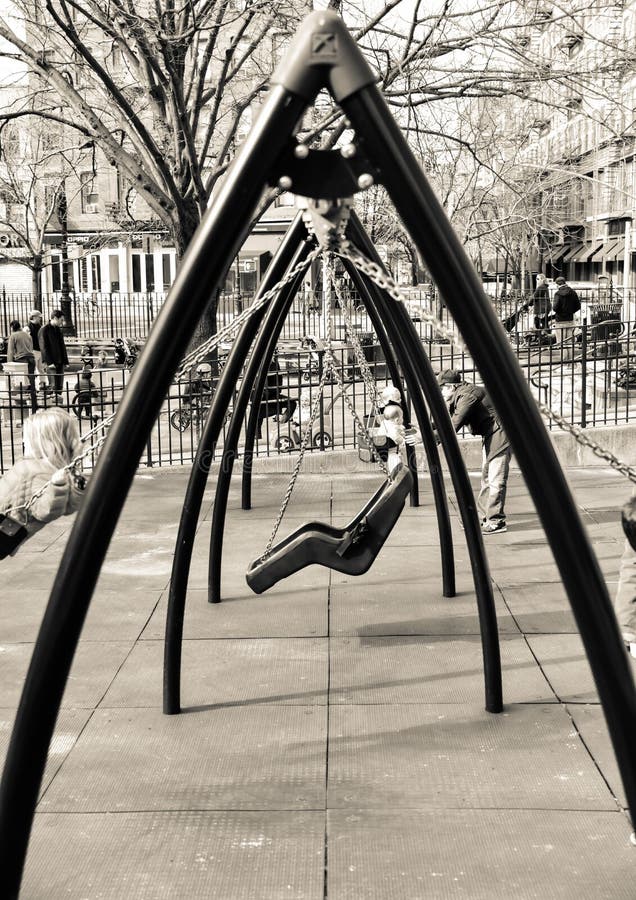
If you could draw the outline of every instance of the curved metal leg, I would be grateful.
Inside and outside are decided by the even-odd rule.
[[[400,360],[405,370],[410,372],[415,385],[423,390],[437,425],[460,508],[470,558],[478,609],[484,668],[485,692],[485,707],[488,712],[498,713],[503,710],[502,682],[499,640],[492,584],[479,527],[475,499],[458,443],[430,363],[415,329],[403,306],[390,299],[381,291],[370,285],[381,311],[390,337],[395,346],[405,348]],[[358,219],[354,214],[350,222],[351,233],[360,249],[379,263],[375,250]]]
[[[605,582],[546,429],[515,357],[474,270],[437,199],[376,87],[364,88],[341,102],[344,112],[364,142],[364,148],[382,172],[384,184],[439,287],[478,368],[507,433],[549,541],[580,632],[605,713],[630,810],[636,811],[636,691]]]
[[[10,900],[18,895],[31,825],[50,743],[71,664],[100,568],[151,428],[160,411],[167,390],[202,312],[242,243],[263,190],[266,173],[272,171],[307,102],[276,85],[266,99],[263,110],[185,256],[172,289],[159,314],[125,392],[67,544],[33,652],[6,759],[0,793],[0,895]]]
[[[168,600],[164,649],[163,708],[165,714],[180,713],[180,680],[182,637],[186,595],[195,533],[210,466],[212,452],[220,433],[228,406],[251,345],[266,312],[266,307],[262,307],[246,321],[234,343],[218,384],[198,445],[186,493],[176,542]],[[278,283],[290,265],[296,263],[306,251],[301,245],[306,229],[299,214],[294,222],[265,275],[259,291],[261,296]]]
[[[242,383],[234,404],[234,409],[226,434],[223,453],[216,488],[212,519],[208,576],[208,598],[210,603],[219,603],[221,599],[221,579],[223,538],[227,509],[227,503],[234,461],[236,457],[241,428],[248,403],[253,398],[252,409],[258,412],[258,400],[262,395],[260,373],[266,377],[277,342],[302,277],[300,274],[295,282],[287,286],[270,306],[254,345],[250,359],[245,371]],[[309,247],[308,242],[305,246],[305,254]]]
[[[454,597],[456,592],[453,541],[448,506],[437,445],[435,441],[419,383],[408,363],[405,368],[405,375],[426,453],[436,509],[440,542],[442,574],[442,592],[444,597]],[[386,309],[374,285],[367,282],[353,265],[344,260],[346,270],[358,290],[368,312],[385,355],[393,383],[397,385],[402,384],[396,350],[389,337],[381,309]],[[358,234],[358,228],[363,232],[361,224],[354,220],[351,229],[352,235]]]

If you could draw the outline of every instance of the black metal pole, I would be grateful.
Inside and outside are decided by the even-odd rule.
[[[212,518],[208,575],[208,598],[211,603],[221,603],[221,582],[223,538],[229,490],[234,462],[237,455],[238,443],[246,409],[251,397],[253,406],[258,407],[261,396],[253,390],[262,366],[267,372],[280,334],[304,273],[300,273],[295,280],[284,289],[270,306],[254,345],[234,406],[233,413],[225,436],[223,453],[216,488]],[[310,244],[307,240],[303,246],[304,255],[308,254]]]
[[[442,592],[444,597],[454,597],[456,592],[453,541],[447,500],[437,445],[434,438],[419,382],[407,360],[402,360],[402,365],[424,445],[431,481],[436,509],[440,539],[440,548],[442,572]],[[374,285],[365,281],[358,270],[347,260],[343,260],[346,270],[357,289],[370,317],[386,358],[393,383],[402,390],[396,350],[401,345],[391,343],[383,315],[391,315],[387,311],[382,297]],[[362,226],[354,221],[350,230],[352,235],[359,235],[360,229],[364,233]],[[413,476],[417,479],[417,465]],[[403,408],[407,408],[403,397]]]
[[[307,103],[277,85],[266,98],[263,109],[185,255],[176,280],[139,359],[108,436],[64,552],[31,659],[6,758],[0,792],[0,895],[8,900],[18,897],[31,826],[49,746],[72,661],[90,600],[105,555],[150,430],[205,305],[243,241],[266,181]]]
[[[605,582],[542,420],[517,361],[475,273],[442,208],[375,85],[366,87],[342,100],[342,106],[368,156],[381,171],[383,183],[439,287],[478,368],[503,423],[548,538],[580,632],[604,710],[630,809],[636,811],[636,691]]]
[[[485,681],[485,707],[488,712],[499,713],[503,708],[501,664],[496,612],[491,579],[482,540],[474,496],[455,432],[430,363],[416,330],[403,305],[394,301],[382,291],[376,290],[386,324],[395,346],[404,347],[403,364],[413,372],[416,383],[424,393],[436,423],[457,497],[465,533],[475,587],[479,618]],[[350,223],[350,229],[359,247],[380,266],[381,260],[357,216],[353,213]]]
[[[214,447],[219,435],[228,406],[251,345],[268,307],[264,306],[248,319],[235,340],[220,378],[197,448],[185,496],[175,549],[168,600],[164,648],[163,711],[167,715],[180,713],[180,684],[182,639],[187,587],[195,534],[203,496],[208,477]],[[299,261],[302,253],[301,242],[306,233],[302,215],[298,214],[266,272],[257,294],[262,296],[282,279],[290,264]]]
[[[381,318],[375,307],[366,284],[357,269],[347,260],[343,259],[342,262],[360,297],[370,318],[388,367],[391,383],[399,390],[401,397],[401,405],[404,415],[404,423],[406,427],[410,425],[409,411],[402,383],[402,378],[398,361]],[[417,465],[417,454],[414,445],[406,444],[407,464],[413,478],[413,484],[410,495],[410,507],[419,507],[419,485]],[[452,541],[451,544],[451,563],[450,570],[453,575],[451,579],[454,583],[454,568],[452,562]],[[425,449],[427,444],[422,431]],[[427,424],[429,418],[425,416]]]

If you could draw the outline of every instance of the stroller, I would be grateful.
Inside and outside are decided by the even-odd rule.
[[[289,416],[278,416],[279,425],[288,423],[288,429],[284,432],[279,429],[272,439],[272,447],[282,453],[300,449],[307,424],[310,418],[313,399],[310,390],[303,390],[297,403],[292,403],[293,410]],[[317,449],[328,449],[332,444],[333,439],[332,435],[331,408],[340,395],[339,393],[316,419],[312,428],[311,439],[311,445]]]
[[[130,341],[126,338],[115,338],[114,345],[114,355],[116,365],[124,366],[128,369],[132,369],[136,362],[139,354],[139,349],[137,345],[134,341]]]

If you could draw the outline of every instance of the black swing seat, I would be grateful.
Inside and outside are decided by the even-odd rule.
[[[4,559],[13,553],[27,537],[28,533],[26,529],[22,524],[5,514],[0,514],[0,559]]]
[[[413,483],[413,477],[408,467],[401,467],[393,479],[385,482],[350,523],[341,529],[321,522],[310,522],[300,527],[272,548],[265,559],[260,558],[251,563],[246,574],[246,580],[251,589],[259,595],[282,579],[312,564],[317,564],[351,575],[361,575],[369,569],[398,519]]]

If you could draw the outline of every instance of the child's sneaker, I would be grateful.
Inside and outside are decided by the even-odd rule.
[[[489,535],[497,533],[502,533],[507,531],[507,526],[505,520],[498,520],[496,521],[487,521],[483,523],[481,528],[482,534]]]

